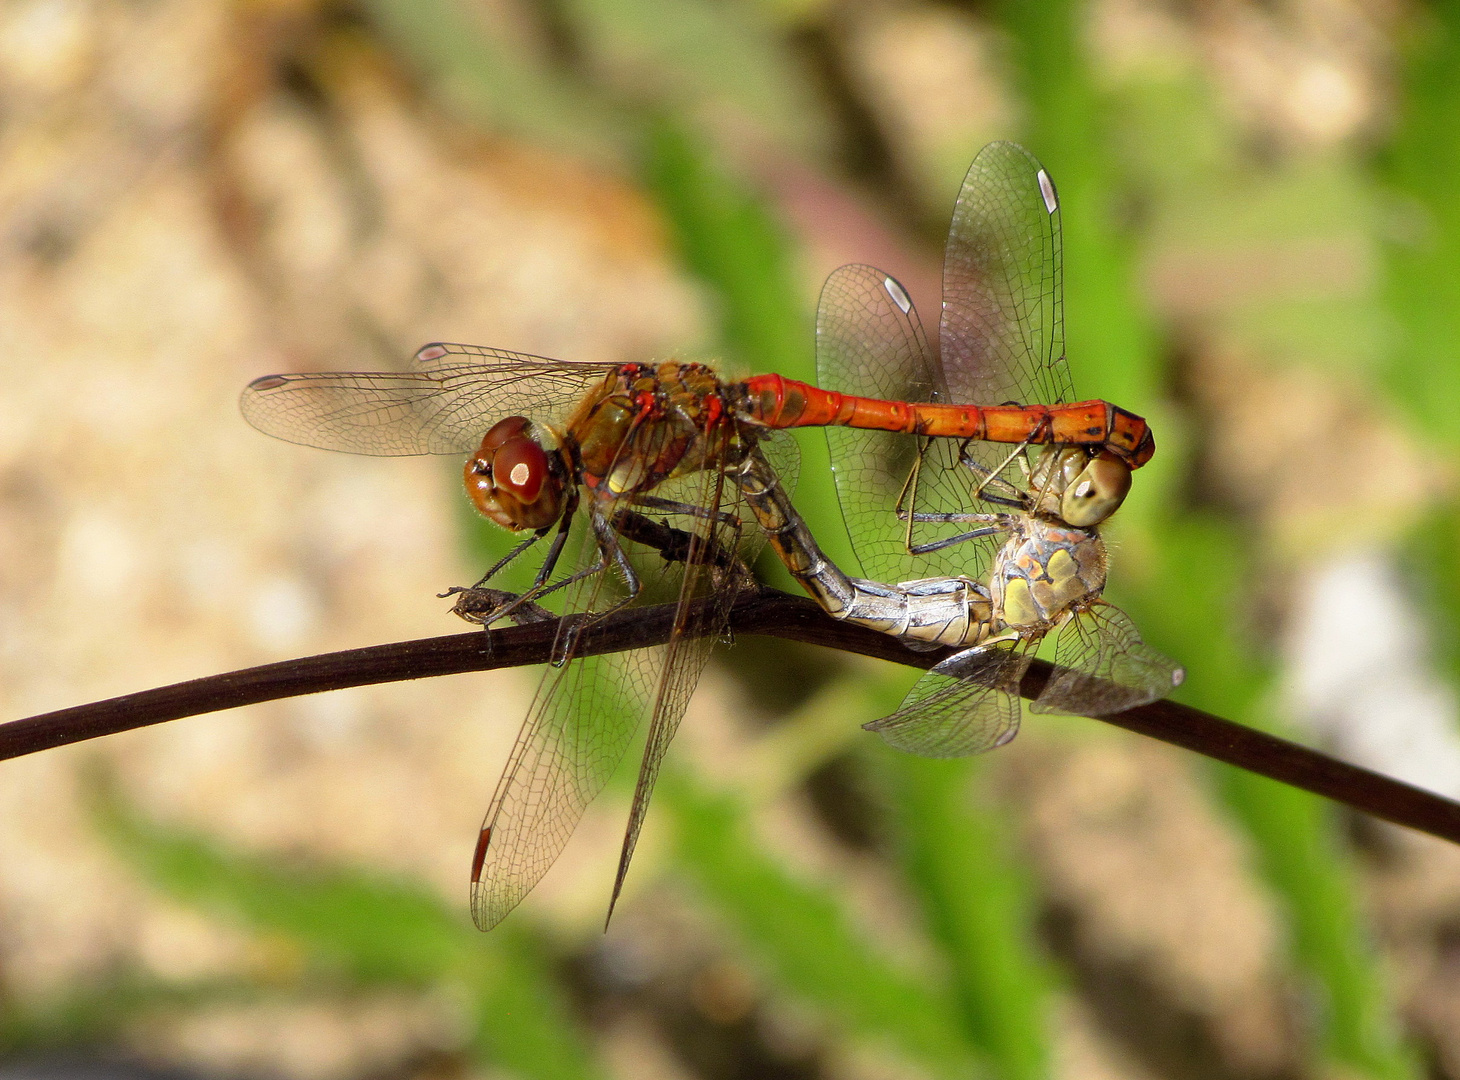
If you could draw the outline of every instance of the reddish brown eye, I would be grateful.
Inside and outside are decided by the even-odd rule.
[[[564,505],[562,480],[554,471],[553,457],[528,433],[534,429],[527,419],[517,416],[503,419],[487,432],[476,454],[465,463],[464,478],[467,492],[477,511],[508,530],[537,529],[549,526],[560,517]]]
[[[521,436],[531,422],[523,416],[510,416],[496,423],[485,435],[480,446],[479,454],[484,457],[488,456],[494,451],[502,447],[508,440]]]
[[[516,436],[505,441],[492,457],[492,474],[498,489],[506,490],[524,503],[531,503],[536,500],[549,473],[549,463],[545,451],[531,438]]]

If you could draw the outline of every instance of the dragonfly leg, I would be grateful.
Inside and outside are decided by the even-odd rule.
[[[547,533],[551,526],[538,530],[494,566],[473,586],[467,589],[451,588],[441,596],[462,595],[453,609],[459,616],[487,627],[505,617],[511,616],[524,605],[543,611],[534,601],[557,590],[562,584],[551,586],[546,585],[560,558],[568,537],[577,505],[577,497],[571,497],[566,505],[550,548],[530,587],[520,594],[482,588],[485,582]],[[507,599],[494,610],[482,611],[491,598],[485,594],[494,594]]]
[[[707,520],[711,515],[706,507],[698,507],[690,504],[651,495],[640,495],[633,500],[639,508],[683,515]],[[714,512],[714,519],[723,525],[734,526],[740,523],[738,516],[722,510]]]
[[[609,566],[610,560],[605,552],[600,537],[599,556],[592,565],[583,568],[550,585],[543,585],[540,589],[537,585],[522,596],[533,599],[540,599],[602,572]]]
[[[573,518],[576,512],[578,503],[575,495],[568,503],[559,522],[558,529],[547,555],[535,578],[532,586],[525,595],[531,597],[538,597],[551,590],[545,589],[546,583],[555,569],[568,539]]]
[[[590,504],[590,520],[600,555],[594,566],[579,571],[552,588],[557,589],[606,570],[611,564],[617,568],[624,581],[626,594],[602,610],[587,612],[582,620],[566,627],[555,642],[549,662],[554,666],[561,666],[574,654],[579,636],[585,627],[633,602],[643,589],[642,582],[619,541],[613,525],[595,505]]]
[[[1007,532],[1011,526],[1011,515],[920,512],[909,514],[905,511],[898,511],[899,519],[917,523],[937,523],[979,524],[983,527],[925,543],[909,544],[907,550],[909,554],[918,555],[926,554],[974,539],[997,535]]]
[[[599,545],[605,569],[610,561],[615,565],[625,582],[626,594],[603,611],[593,613],[595,619],[621,609],[635,600],[643,589],[642,582],[626,553],[611,522],[594,508],[590,512],[596,539]]]
[[[496,617],[486,618],[495,608],[491,605],[504,606],[518,601],[518,596],[507,591],[484,588],[487,582],[545,535],[547,528],[537,530],[496,563],[470,587],[453,586],[436,596],[443,598],[460,595],[464,599],[458,602],[456,613],[472,621],[481,622],[485,625]]]
[[[994,526],[972,530],[925,544],[916,545],[910,549],[910,554],[921,555],[944,549],[953,545],[971,540],[1000,534],[1006,531],[1003,527]]]
[[[911,515],[912,520],[922,523],[983,523],[997,526],[996,531],[1008,531],[1013,525],[1012,515],[998,514],[979,514],[920,512]],[[908,516],[905,511],[898,514],[899,519],[906,520]]]
[[[997,470],[991,470],[971,456],[969,449],[972,444],[971,440],[963,443],[959,453],[959,462],[982,479],[975,491],[975,497],[992,504],[1009,506],[1021,510],[1026,507],[1022,494],[1018,488],[998,475],[1010,460],[1016,459],[1023,463],[1024,458],[1017,455],[1028,447],[1022,446]],[[991,492],[989,488],[998,488],[998,494]]]
[[[1026,504],[1022,499],[1011,498],[992,494],[985,488],[977,497],[983,501],[994,505],[1007,507],[1023,511]]]
[[[916,456],[896,500],[895,509],[900,518],[907,521],[904,539],[904,547],[910,551],[913,547],[912,529],[913,519],[905,516],[904,505],[916,506],[918,484],[920,477],[922,464],[926,452],[931,443],[931,439],[919,438]]]
[[[471,588],[481,588],[507,565],[540,540],[550,531],[551,525],[537,530],[496,563],[479,578]]]
[[[1017,495],[1019,491],[1000,477],[1004,470],[1017,460],[1024,462],[1031,435],[1017,445],[996,468],[990,469],[980,466],[974,466],[966,451],[967,443],[964,450],[960,450],[960,459],[966,465],[970,466],[976,474],[981,475],[981,479],[973,490],[973,498],[993,502],[1002,501],[997,497],[990,498],[986,493],[986,488],[993,484],[998,484],[1011,490]]]

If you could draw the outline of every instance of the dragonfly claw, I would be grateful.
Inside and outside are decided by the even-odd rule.
[[[558,616],[546,608],[509,591],[480,587],[453,587],[438,596],[443,598],[455,595],[457,599],[451,611],[467,621],[489,628],[491,624],[507,617],[516,625],[521,626],[552,620]]]

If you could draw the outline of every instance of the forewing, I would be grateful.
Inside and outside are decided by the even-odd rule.
[[[956,203],[945,254],[940,350],[944,378],[953,401],[993,406],[1010,400],[1023,404],[1052,404],[1075,399],[1065,356],[1063,308],[1063,261],[1060,213],[1054,184],[1037,160],[1025,149],[1011,142],[993,142],[979,152],[966,175]]]
[[[633,739],[661,666],[659,649],[569,659],[560,667],[547,667],[488,809],[474,862],[470,901],[473,917],[479,929],[490,930],[521,901],[558,858],[590,801],[599,794]],[[612,568],[569,588],[564,615],[600,610],[623,596],[622,582]],[[583,542],[592,545],[591,533]]]
[[[912,435],[829,426],[826,430],[838,495],[850,537],[866,577],[894,581],[962,573],[978,576],[988,553],[964,546],[915,557],[907,549],[966,531],[967,525],[915,523],[911,527],[896,514],[900,504],[926,512],[958,513],[970,511],[968,473],[957,464],[957,444],[951,440],[925,440]],[[893,401],[928,402],[941,398],[937,373],[916,308],[905,289],[886,273],[866,265],[847,265],[834,272],[823,287],[817,314],[817,362],[819,386],[844,393]],[[909,480],[916,475],[916,499],[910,498]]]
[[[246,420],[262,432],[287,441],[337,451],[380,456],[469,453],[477,447],[488,428],[505,416],[522,415],[547,423],[565,417],[576,403],[612,370],[613,365],[572,363],[476,346],[435,343],[418,351],[411,372],[330,372],[270,375],[252,381],[242,394],[239,405]]]
[[[1031,658],[1021,642],[1005,641],[980,646],[958,654],[927,672],[913,687],[898,710],[887,717],[864,725],[865,729],[875,731],[893,748],[925,757],[952,758],[978,754],[1009,742],[1017,733],[1020,716],[1019,684]]]
[[[679,515],[673,526],[693,533],[685,563],[674,627],[664,651],[663,666],[653,704],[646,744],[634,795],[609,910],[609,917],[620,895],[664,757],[675,734],[716,640],[724,633],[736,595],[748,577],[740,558],[727,562],[717,554],[759,546],[748,538],[759,534],[757,529],[743,529],[738,493],[719,467],[699,472],[666,489],[686,505],[700,508],[700,515]]]
[[[1184,668],[1145,644],[1131,619],[1116,606],[1103,602],[1069,620],[1058,631],[1054,660],[1057,670],[1030,709],[1041,713],[1057,712],[1091,716],[1103,716],[1163,698],[1184,680]]]

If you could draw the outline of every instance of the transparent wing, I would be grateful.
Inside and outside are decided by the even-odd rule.
[[[925,440],[904,434],[826,427],[836,486],[846,524],[865,577],[892,581],[961,574],[980,577],[992,554],[992,545],[959,545],[915,557],[908,548],[930,544],[967,531],[971,526],[959,523],[907,521],[898,517],[899,508],[921,512],[976,513],[968,473],[958,462],[958,444],[952,440]],[[819,385],[836,391],[887,400],[921,402],[941,399],[940,382],[916,308],[904,288],[890,276],[873,267],[853,264],[837,269],[822,289],[817,318],[817,361]]]
[[[738,493],[720,467],[703,471],[687,478],[697,490],[676,492],[684,502],[702,509],[699,516],[682,516],[676,524],[691,533],[674,628],[664,651],[664,664],[654,700],[643,758],[638,776],[609,909],[609,918],[621,893],[664,757],[680,724],[714,644],[728,625],[730,609],[741,586],[749,580],[746,556],[759,546],[757,530],[743,528]],[[716,556],[721,551],[737,551],[740,557],[728,562]]]
[[[517,904],[555,862],[590,801],[600,792],[630,744],[645,712],[651,719],[613,894],[615,902],[621,890],[662,763],[716,639],[722,635],[745,569],[764,539],[718,467],[664,482],[643,497],[618,500],[606,513],[628,548],[642,585],[641,602],[681,601],[668,644],[609,656],[573,658],[561,669],[549,669],[489,809],[472,890],[472,912],[479,927],[489,930]],[[623,580],[611,569],[576,587],[565,608],[572,611],[602,611],[624,596]],[[789,436],[778,432],[764,442],[793,483],[797,450]],[[671,431],[647,432],[636,451],[652,457]]]
[[[1163,698],[1184,680],[1184,668],[1145,644],[1130,618],[1117,607],[1103,602],[1067,621],[1058,631],[1054,661],[1059,669],[1030,709],[1039,713],[1058,712],[1092,716],[1106,715]]]
[[[788,499],[794,496],[800,473],[800,452],[794,436],[784,430],[763,430],[758,434],[757,444],[764,460],[775,472]],[[767,539],[756,523],[754,516],[737,492],[737,511],[744,524],[742,546],[747,565],[752,564]]]
[[[488,428],[507,415],[525,415],[548,422],[566,415],[591,387],[602,381],[615,365],[571,363],[477,346],[435,343],[422,348],[413,360],[413,370],[404,372],[331,372],[272,375],[256,379],[244,389],[239,405],[246,421],[266,434],[291,442],[337,451],[380,456],[469,453],[476,448]]]
[[[935,371],[919,315],[903,285],[882,271],[862,263],[842,266],[829,276],[819,297],[816,332],[818,378],[822,386],[854,394],[890,400],[932,401],[936,392]]]
[[[598,795],[622,759],[652,701],[668,662],[665,645],[604,656],[576,656],[573,641],[561,635],[553,648],[562,666],[547,668],[484,819],[473,867],[471,904],[474,920],[482,930],[490,929],[511,911],[557,860],[589,803]],[[632,498],[590,504],[580,512],[580,520],[600,514],[610,535],[604,542],[584,519],[574,523],[573,546],[576,557],[566,561],[564,575],[579,573],[601,562],[610,543],[628,559],[632,545],[614,539],[616,526],[635,512]],[[566,588],[562,616],[600,614],[628,602],[631,593],[623,570],[610,559],[607,567]],[[657,558],[632,564],[641,584],[640,603],[678,595],[684,560]],[[642,431],[622,452],[656,457],[674,433],[664,425]],[[681,536],[677,521],[660,524],[662,535]]]
[[[521,901],[558,858],[589,803],[599,794],[634,738],[662,662],[661,649],[643,649],[627,653],[571,658],[559,667],[547,667],[487,811],[473,865],[471,903],[473,919],[481,930],[491,929]],[[624,583],[612,569],[570,586],[564,605],[564,615],[601,610],[624,596]],[[586,558],[597,557],[590,532],[583,537]]]
[[[1002,641],[967,650],[934,667],[917,681],[896,713],[863,726],[877,733],[894,748],[924,757],[949,758],[978,754],[1007,743],[1017,734],[1020,717],[1019,683],[1031,660],[1027,649],[1019,641]]]
[[[1013,142],[993,142],[979,152],[966,175],[955,206],[945,253],[943,304],[939,335],[943,379],[952,401],[989,405],[1013,401],[1024,404],[1050,404],[1075,400],[1065,353],[1063,306],[1063,260],[1059,204],[1053,182],[1033,155]]]
[[[957,199],[946,245],[938,359],[931,381],[937,398],[978,405],[1051,404],[1074,399],[1064,348],[1061,222],[1054,184],[1033,156],[1015,144],[1000,141],[986,146],[973,161]],[[966,519],[1016,508],[1007,501],[1018,496],[1002,479],[1022,488],[1022,473],[1011,469],[1011,447],[973,441],[960,447],[943,439],[923,448],[924,456],[902,498],[911,520],[903,545],[920,551],[943,542],[949,546],[922,556],[914,567],[920,575],[968,574],[979,578],[990,567],[1002,535],[976,535],[990,526]],[[960,535],[969,542],[948,544]]]

